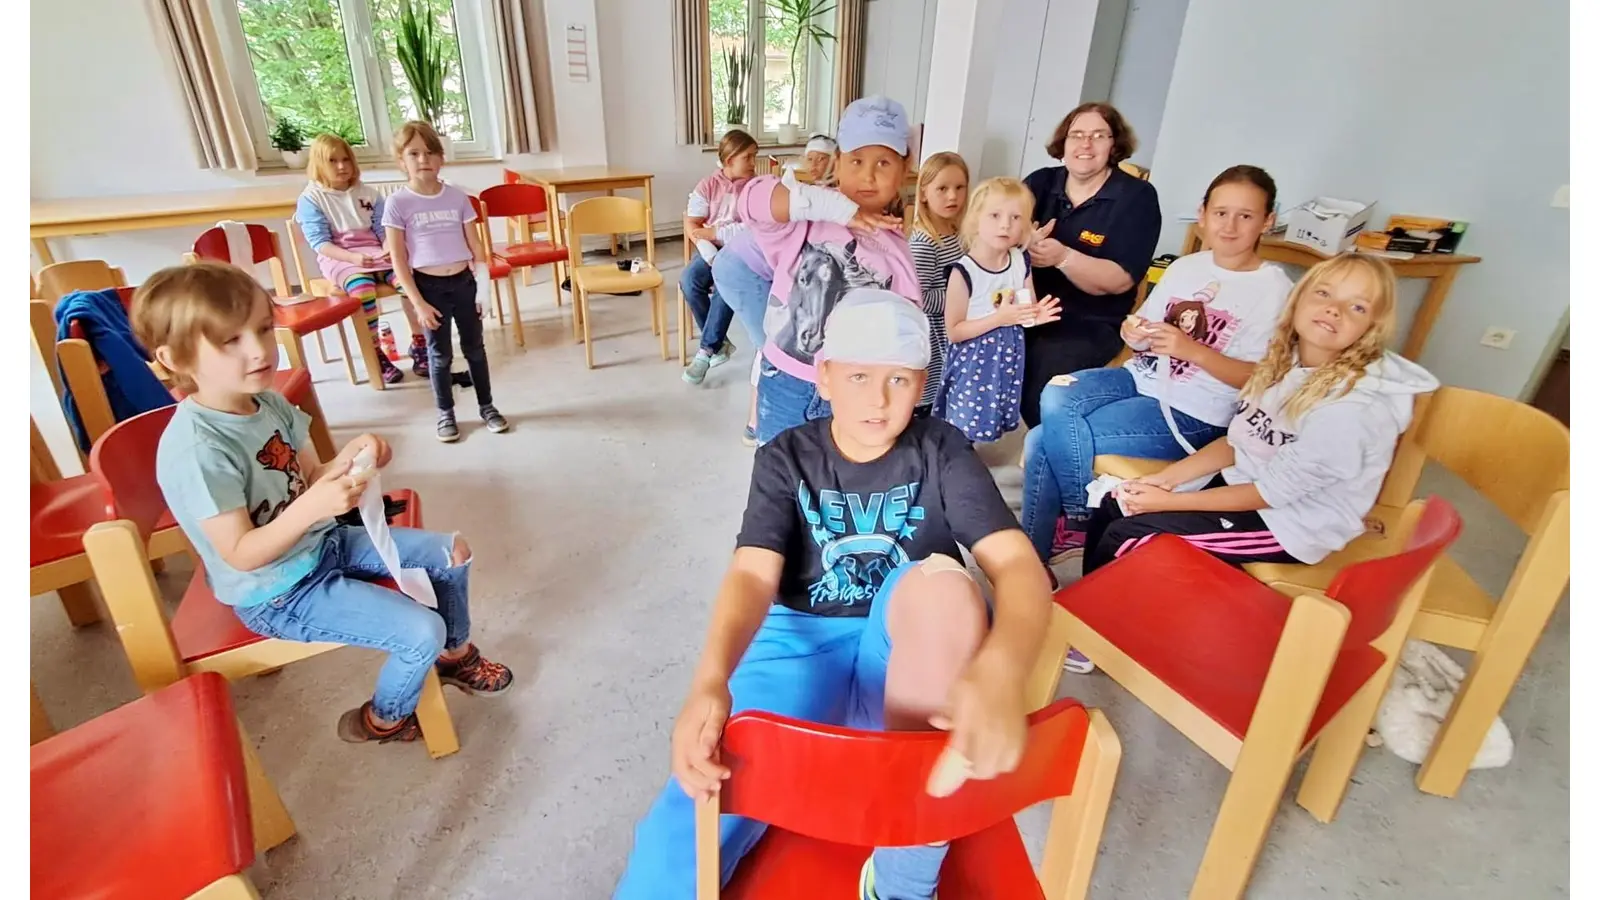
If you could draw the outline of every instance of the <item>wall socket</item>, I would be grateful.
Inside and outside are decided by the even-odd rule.
[[[1504,327],[1492,326],[1484,332],[1480,342],[1483,346],[1504,350],[1509,349],[1516,333],[1514,330]]]

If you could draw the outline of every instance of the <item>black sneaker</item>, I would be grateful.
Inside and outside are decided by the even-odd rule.
[[[436,436],[440,441],[448,443],[458,441],[460,434],[455,415],[453,411],[441,411],[436,426]]]
[[[492,433],[502,433],[509,430],[510,424],[500,412],[492,405],[480,407],[480,414],[488,429]]]

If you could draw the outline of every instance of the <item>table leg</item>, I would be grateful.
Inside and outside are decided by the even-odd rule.
[[[1440,274],[1431,279],[1409,331],[1401,355],[1414,362],[1420,356],[1452,286],[1458,267],[1443,268]]]
[[[40,267],[48,266],[55,263],[56,261],[50,249],[47,238],[35,238],[31,240],[33,248],[38,258]]]

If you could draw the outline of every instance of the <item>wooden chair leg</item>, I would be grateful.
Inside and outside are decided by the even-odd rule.
[[[374,390],[382,392],[388,387],[383,381],[378,349],[375,345],[367,328],[364,312],[358,312],[346,320],[354,331],[369,385]],[[345,343],[346,364],[352,383],[356,383],[349,345]],[[345,341],[345,334],[341,323],[340,330],[341,341]]]
[[[239,725],[256,851],[261,853],[280,845],[295,835],[296,828],[278,793],[264,772],[250,736]]]
[[[310,438],[320,458],[330,460],[337,454],[326,419],[313,385],[297,405],[312,419],[309,428]]]
[[[190,896],[186,900],[260,900],[260,896],[252,883],[245,874],[239,873],[222,878],[208,885]]]
[[[522,318],[520,314],[520,306],[514,277],[509,277],[505,279],[508,295],[513,336],[516,344],[519,348],[525,346],[525,342]]]
[[[494,318],[502,327],[505,323],[505,318],[501,291],[498,280],[491,279],[491,291],[493,300]]]
[[[1027,682],[1025,700],[1030,710],[1041,709],[1054,701],[1062,675],[1064,662],[1070,646],[1067,630],[1069,623],[1068,614],[1061,608],[1052,602],[1049,625],[1038,658]]]
[[[559,308],[563,306],[563,294],[561,286],[564,268],[561,263],[554,263],[551,268],[552,287],[555,299],[555,305]]]
[[[660,326],[658,333],[662,361],[670,361],[670,354],[668,340],[668,329],[666,323],[666,312],[662,287],[658,286],[652,290],[652,306],[653,316],[658,322]]]
[[[101,612],[89,582],[67,585],[56,590],[71,625],[76,628],[94,624],[101,620]]]
[[[436,671],[429,669],[416,713],[424,741],[431,757],[436,759],[453,754],[460,749],[458,738],[446,704],[442,686]]]
[[[349,344],[347,335],[342,322],[335,327],[337,331],[343,354],[342,360],[346,369],[349,383],[353,385],[360,383],[358,377]],[[381,385],[381,379],[375,371],[371,380]],[[322,333],[318,330],[317,337],[320,345]]]
[[[1349,610],[1320,594],[1307,594],[1296,598],[1240,751],[1190,895],[1191,900],[1229,900],[1243,896],[1302,745],[1307,727],[1323,690],[1349,620]]]
[[[56,734],[53,726],[33,684],[30,679],[30,745],[38,743]]]
[[[588,292],[578,287],[578,301],[577,308],[581,311],[582,325],[582,337],[584,345],[586,365],[590,369],[594,369],[594,358],[588,308]]]
[[[315,339],[319,358],[322,363],[326,364],[332,361],[328,356],[322,333],[319,329],[315,334]]]
[[[679,357],[681,366],[688,366],[688,330],[692,317],[680,286],[678,294],[677,314]]]
[[[1120,742],[1104,713],[1097,709],[1089,711],[1089,726],[1071,794],[1054,802],[1041,868],[1040,885],[1047,900],[1082,900],[1088,896],[1091,878],[1112,796],[1121,756]]]
[[[275,330],[278,340],[291,367],[296,368],[308,368],[305,361],[302,341],[300,336],[289,329],[280,328]]]

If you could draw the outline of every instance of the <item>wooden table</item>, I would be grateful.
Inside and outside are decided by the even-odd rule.
[[[1420,356],[1460,268],[1481,261],[1481,257],[1459,254],[1419,254],[1410,259],[1396,259],[1383,257],[1399,278],[1422,278],[1430,281],[1405,340],[1401,355],[1414,361]],[[1268,261],[1304,267],[1309,267],[1330,258],[1306,246],[1273,237],[1263,237],[1259,256]],[[1190,223],[1182,247],[1182,254],[1186,255],[1204,249],[1197,223]]]
[[[643,201],[647,209],[647,216],[653,214],[653,201],[652,192],[653,174],[606,166],[582,166],[554,169],[530,170],[517,172],[523,180],[541,185],[546,190],[552,209],[559,209],[559,201],[562,194],[604,191],[609,196],[613,196],[616,190],[639,189],[643,191]],[[565,241],[563,217],[558,215],[555,226],[557,242]],[[613,234],[611,244],[612,255],[617,253],[617,237]]]
[[[215,225],[221,218],[246,221],[283,220],[291,216],[304,183],[286,183],[268,186],[244,187],[211,191],[33,201],[30,205],[30,238],[42,266],[56,262],[48,244],[49,238],[173,227],[187,225]]]

